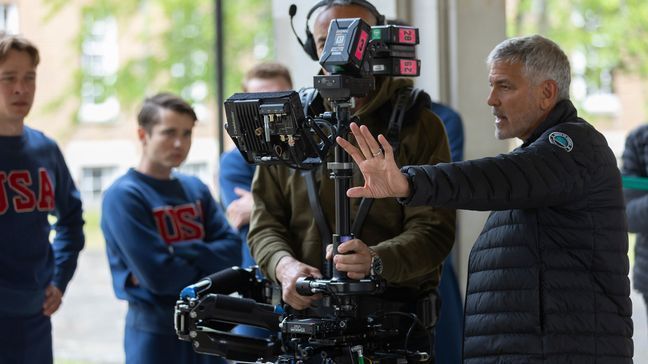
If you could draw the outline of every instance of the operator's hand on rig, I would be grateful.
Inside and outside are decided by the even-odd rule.
[[[276,267],[275,273],[277,278],[281,284],[282,288],[282,297],[283,301],[295,309],[300,310],[306,309],[314,302],[322,298],[320,294],[309,296],[303,296],[298,293],[296,289],[296,283],[299,278],[308,277],[322,278],[321,272],[316,268],[303,263],[290,256],[286,256],[281,258]]]
[[[404,198],[409,196],[410,192],[410,187],[407,177],[402,173],[395,161],[392,147],[387,140],[382,134],[378,136],[378,142],[373,136],[367,127],[363,125],[359,126],[355,123],[351,123],[350,128],[355,138],[359,148],[354,146],[344,139],[340,137],[336,137],[336,142],[351,156],[362,172],[365,182],[364,187],[352,187],[347,192],[347,196],[353,198],[360,198],[364,197],[373,198],[398,197]]]
[[[227,207],[226,214],[228,220],[233,227],[239,230],[250,222],[250,218],[253,207],[253,198],[251,192],[241,188],[235,187],[234,191],[239,198],[235,200]]]
[[[352,239],[339,245],[337,254],[333,257],[333,244],[328,244],[327,249],[326,260],[333,258],[333,263],[338,271],[345,272],[349,278],[359,280],[364,278],[370,274],[371,270],[372,256],[369,248],[361,239]]]

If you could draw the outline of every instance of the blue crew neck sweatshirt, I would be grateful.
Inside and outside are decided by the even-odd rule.
[[[0,136],[0,298],[0,316],[31,316],[42,311],[45,288],[51,283],[64,292],[75,271],[78,255],[84,245],[82,206],[79,193],[74,184],[61,152],[55,142],[40,132],[25,126],[22,136]],[[56,217],[56,223],[52,226],[48,219],[49,214]],[[50,244],[50,234],[52,227],[56,232]]]
[[[101,226],[106,242],[106,248],[116,296],[129,302],[129,311],[126,324],[148,332],[173,333],[173,308],[181,290],[185,287],[212,273],[236,265],[241,265],[240,240],[230,227],[208,188],[198,178],[177,173],[168,180],[159,180],[131,169],[116,181],[104,194],[102,207]]]

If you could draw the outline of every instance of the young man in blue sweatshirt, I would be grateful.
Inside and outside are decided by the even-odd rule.
[[[31,42],[20,36],[0,34],[0,320],[0,364],[45,364],[53,362],[50,316],[60,308],[63,294],[76,268],[78,255],[84,244],[82,209],[80,197],[71,177],[63,157],[56,143],[42,133],[24,125],[24,120],[33,105],[36,83],[36,69],[39,62],[39,52]],[[52,227],[48,219],[50,214],[57,218],[53,227],[56,233],[51,244],[49,238]]]
[[[207,275],[234,265],[241,265],[240,240],[231,229],[207,187],[198,178],[173,172],[187,157],[191,144],[193,127],[197,118],[191,106],[175,95],[162,93],[145,100],[138,117],[138,135],[143,152],[139,165],[118,179],[105,193],[102,206],[101,227],[106,240],[106,246],[116,297],[128,301],[124,344],[127,364],[179,363],[192,364],[221,363],[224,359],[194,353],[191,344],[178,339],[173,328],[173,309],[181,289]]]

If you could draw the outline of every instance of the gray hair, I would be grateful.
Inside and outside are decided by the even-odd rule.
[[[496,46],[488,55],[487,62],[489,66],[497,62],[505,62],[511,64],[515,64],[519,63],[523,64],[523,71],[525,76],[529,77],[534,84],[538,84],[545,80],[552,80],[556,82],[558,87],[558,100],[569,100],[569,93],[571,78],[569,61],[566,55],[556,43],[546,38],[539,35],[533,35],[531,36],[519,37],[507,39]]]

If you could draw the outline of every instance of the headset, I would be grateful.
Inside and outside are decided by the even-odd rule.
[[[306,40],[303,42],[296,32],[293,25],[293,19],[297,10],[296,4],[292,4],[289,9],[289,12],[291,27],[298,41],[304,50],[310,57],[313,61],[318,61],[317,48],[313,35],[309,28],[309,20],[310,18],[316,10],[324,6],[330,6],[339,5],[343,6],[348,5],[356,5],[361,6],[370,11],[377,20],[377,25],[385,25],[385,16],[380,13],[372,4],[365,0],[322,0],[314,5],[307,14],[306,19],[306,27],[305,31],[306,35]]]

